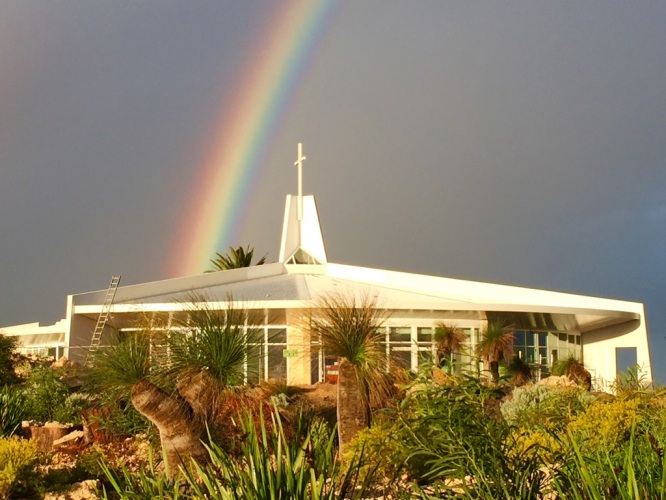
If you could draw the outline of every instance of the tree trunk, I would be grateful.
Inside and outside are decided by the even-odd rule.
[[[496,383],[499,381],[499,361],[489,361],[489,366],[493,382]]]
[[[359,431],[369,427],[370,421],[369,403],[367,391],[361,385],[356,374],[354,367],[345,359],[341,359],[338,367],[337,408],[338,433],[339,437],[339,451],[341,456],[344,453],[346,445],[354,438]]]
[[[216,406],[217,399],[220,394],[219,384],[210,374],[208,370],[202,370],[184,373],[177,381],[177,390],[179,394],[190,406],[195,416],[199,418],[204,422],[208,422]]]
[[[134,385],[131,392],[131,400],[135,408],[158,428],[163,451],[168,462],[168,470],[170,474],[177,473],[181,464],[189,467],[189,458],[193,459],[200,463],[205,463],[209,457],[206,449],[201,441],[204,429],[200,421],[194,417],[191,409],[183,399],[169,395],[150,382],[142,380]]]

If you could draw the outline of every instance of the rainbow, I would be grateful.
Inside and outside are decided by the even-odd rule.
[[[229,245],[240,244],[233,241],[241,221],[253,183],[265,162],[265,158],[297,83],[301,79],[316,45],[324,30],[336,0],[296,0],[283,3],[278,15],[269,22],[248,60],[254,62],[238,81],[236,87],[224,104],[216,134],[221,139],[212,149],[198,172],[189,194],[187,206],[183,213],[166,271],[167,276],[182,276],[201,273],[209,267],[209,260],[216,251],[225,251]]]

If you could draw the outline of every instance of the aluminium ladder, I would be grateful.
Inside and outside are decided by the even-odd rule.
[[[101,311],[91,338],[91,341],[86,358],[86,365],[91,353],[97,350],[100,344],[103,331],[106,325],[115,296],[121,277],[120,275],[113,275],[105,296]]]

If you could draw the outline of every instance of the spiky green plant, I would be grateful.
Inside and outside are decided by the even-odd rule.
[[[158,498],[173,499],[180,498],[195,499],[202,498],[230,500],[296,499],[329,500],[346,498],[365,499],[373,485],[374,475],[359,481],[357,473],[360,458],[343,471],[339,470],[335,458],[335,434],[328,429],[323,437],[318,435],[322,432],[321,426],[306,422],[303,413],[299,415],[293,434],[289,438],[285,433],[279,413],[275,407],[268,421],[264,413],[259,414],[258,424],[250,413],[246,412],[240,417],[246,437],[239,457],[229,455],[213,442],[208,448],[210,459],[209,464],[204,466],[194,463],[187,467],[183,479],[170,479],[156,471],[154,466],[147,472],[131,473],[125,467],[118,471],[105,465],[104,470],[114,492],[124,498]]]
[[[0,388],[0,437],[6,437],[11,436],[21,429],[21,423],[26,413],[25,404],[25,397],[21,389],[5,385]]]
[[[198,306],[188,311],[187,317],[178,323],[182,331],[170,333],[168,341],[169,351],[168,372],[177,376],[189,371],[201,372],[205,370],[221,387],[243,385],[248,369],[258,364],[247,361],[252,351],[251,346],[259,342],[258,333],[254,330],[243,330],[247,311],[230,306],[224,311],[215,310],[205,306]],[[207,304],[206,298],[194,296],[193,301],[199,304]]]

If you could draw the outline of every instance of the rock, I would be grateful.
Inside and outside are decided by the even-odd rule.
[[[73,427],[57,423],[48,423],[43,426],[33,426],[25,427],[22,429],[24,437],[35,440],[36,441],[40,451],[46,453],[52,450],[54,441],[56,441],[70,433],[72,428]]]
[[[571,380],[567,375],[560,376],[556,376],[552,375],[542,379],[536,384],[538,385],[552,387],[577,387],[576,381]]]
[[[100,487],[98,480],[86,480],[73,484],[67,492],[59,493],[46,493],[43,500],[76,500],[99,499],[95,491]]]
[[[57,450],[64,447],[83,444],[85,435],[83,431],[79,430],[71,432],[64,436],[56,440],[54,440],[52,444],[53,450]]]

